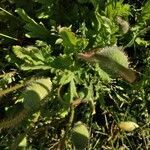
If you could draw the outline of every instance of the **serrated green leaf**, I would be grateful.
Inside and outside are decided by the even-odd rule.
[[[95,47],[99,46],[102,47],[106,45],[112,45],[116,43],[116,38],[114,34],[117,30],[116,31],[116,26],[114,25],[110,19],[105,16],[100,15],[100,14],[97,10],[95,13],[94,28],[94,33],[90,33],[93,34],[91,35],[95,37],[93,43],[94,41],[94,45]]]
[[[72,32],[71,32],[70,28],[64,27],[63,27],[59,29],[59,35],[60,33],[62,40],[63,38],[63,43],[65,47],[70,47],[70,48],[76,45],[77,39],[75,36],[76,35]]]
[[[128,4],[123,4],[123,0],[119,0],[121,1],[116,2],[115,9],[114,6],[110,3],[108,2],[107,6],[106,4],[105,12],[110,19],[113,20],[118,16],[123,17],[127,17],[130,13],[130,5]]]
[[[21,18],[26,22],[25,29],[27,29],[29,31],[26,35],[27,37],[34,38],[46,39],[47,38],[50,36],[50,32],[45,28],[43,24],[39,24],[26,14],[26,13],[23,9],[19,8],[17,9],[16,10],[16,11]]]
[[[50,48],[47,44],[46,46],[43,45],[42,47],[38,48],[34,46],[20,47],[22,46],[13,46],[12,51],[13,49],[14,54],[20,59],[23,61],[19,62],[22,64],[19,67],[23,70],[36,70],[38,69],[43,70],[47,70],[51,68],[52,68],[49,63],[53,61],[53,58],[49,55],[48,55],[50,52]]]
[[[150,41],[143,40],[145,39],[143,38],[137,37],[135,40],[136,43],[141,46],[145,46],[146,47],[150,45]]]
[[[42,60],[43,62],[44,58],[40,52],[36,47],[32,47],[30,46],[26,48],[19,46],[13,46],[12,51],[13,49],[13,51],[16,56],[24,61],[29,64],[40,65],[44,64],[43,63]]]
[[[59,84],[64,85],[72,81],[74,77],[74,74],[72,72],[68,71],[66,73],[65,71],[61,78]]]

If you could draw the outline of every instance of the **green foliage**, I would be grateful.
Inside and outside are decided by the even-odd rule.
[[[95,14],[96,18],[96,23],[94,29],[98,29],[95,32],[95,37],[96,35],[94,46],[99,47],[104,47],[106,45],[112,45],[116,44],[116,39],[115,35],[114,35],[117,30],[118,29],[114,27],[116,26],[111,22],[111,20],[105,16],[100,15],[96,10]]]
[[[150,20],[150,15],[148,11],[150,8],[150,1],[148,0],[145,4],[143,8],[142,9],[141,15],[142,21],[147,22],[149,22]]]
[[[150,80],[149,76],[150,72],[149,33],[149,8],[150,4],[149,0],[134,2],[133,1],[113,0],[102,1],[96,0],[32,0],[2,0],[0,10],[0,52],[1,56],[0,65],[0,129],[0,149],[15,149],[19,148],[30,149],[66,149],[70,150],[75,148],[80,149],[122,149],[123,146],[126,149],[149,149],[149,116],[150,108],[149,104],[150,100],[149,90]],[[135,121],[139,127],[135,131]],[[121,131],[127,131],[133,131],[130,133]],[[9,130],[4,129],[9,128]]]

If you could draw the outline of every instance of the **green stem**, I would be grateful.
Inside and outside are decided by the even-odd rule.
[[[0,127],[1,129],[5,129],[8,128],[13,127],[19,123],[25,119],[23,118],[26,118],[28,114],[28,111],[24,109],[24,111],[23,109],[20,113],[19,112],[17,116],[16,114],[16,116],[12,118],[4,119],[4,120],[0,122]]]
[[[15,17],[15,16],[6,10],[1,7],[0,6],[0,10],[1,10],[7,14],[11,16]]]
[[[1,91],[0,92],[0,97],[4,96],[5,95],[18,89],[24,86],[24,84],[18,84],[14,86]]]
[[[18,39],[4,34],[0,33],[0,36],[10,39],[17,41],[18,41]]]
[[[71,103],[70,110],[70,115],[68,123],[66,129],[65,136],[64,137],[66,138],[71,128],[74,118],[74,112],[75,114],[74,110],[74,107]]]
[[[63,137],[59,143],[59,145],[58,143],[59,149],[64,150],[65,148],[65,142],[68,137],[69,132],[71,128],[74,118],[74,112],[75,114],[74,109],[75,108],[73,104],[71,104],[70,109],[70,114],[68,115],[70,115],[68,123],[66,127],[66,129],[65,133]]]
[[[33,78],[32,78],[28,81],[24,81],[24,82],[20,84],[16,84],[16,85],[6,89],[0,91],[0,97],[1,97],[9,93],[19,89],[29,84],[33,81]]]

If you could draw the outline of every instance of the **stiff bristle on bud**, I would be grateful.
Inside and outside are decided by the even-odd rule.
[[[127,33],[130,27],[128,22],[122,19],[122,18],[118,16],[116,19],[116,21],[120,26],[124,34]]]

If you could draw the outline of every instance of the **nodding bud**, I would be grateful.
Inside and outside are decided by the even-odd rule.
[[[128,69],[129,63],[128,58],[126,54],[121,50],[120,51],[120,47],[114,46],[110,47],[106,47],[102,49],[100,48],[94,49],[88,52],[81,53],[77,54],[77,57],[91,63],[98,63],[101,69],[105,71],[108,74],[115,78],[117,77],[121,77],[122,78],[128,82],[131,83],[135,83],[133,82],[137,81],[138,77],[139,76],[137,72],[129,68]]]

